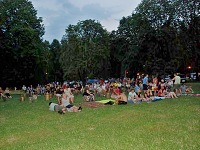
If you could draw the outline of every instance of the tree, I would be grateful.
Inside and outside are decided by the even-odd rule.
[[[130,74],[128,75],[135,75],[137,71],[142,71],[143,68],[140,67],[144,65],[142,65],[144,61],[142,60],[141,59],[142,52],[140,50],[141,45],[141,41],[146,34],[151,28],[148,21],[145,17],[140,14],[131,14],[133,15],[127,17],[123,17],[120,21],[120,25],[119,25],[118,29],[112,39],[111,43],[112,47],[112,51],[111,55],[116,55],[114,56],[121,64],[121,66],[120,71],[122,76],[124,75],[124,71],[126,70],[130,70]]]
[[[41,44],[41,38],[44,33],[44,28],[42,24],[41,25],[42,19],[37,17],[37,12],[33,7],[32,3],[26,0],[14,0],[16,1],[8,0],[0,0],[0,28],[2,40],[1,45],[1,52],[2,56],[1,60],[3,60],[1,64],[1,68],[3,73],[0,78],[1,84],[8,86],[14,86],[27,83],[33,82],[34,78],[34,68],[36,64],[35,60],[36,52],[39,48]],[[9,64],[8,61],[6,61],[9,60]]]
[[[62,47],[61,52],[60,62],[63,70],[64,72],[64,77],[68,79],[72,78],[75,79],[85,80],[87,76],[88,77],[102,77],[106,75],[108,62],[107,60],[109,56],[109,37],[107,31],[103,29],[102,25],[94,20],[87,20],[83,21],[79,21],[76,25],[69,25],[63,38],[61,42]]]
[[[50,74],[50,78],[55,81],[60,81],[64,80],[62,78],[63,72],[61,68],[61,66],[59,62],[59,60],[61,53],[61,45],[59,41],[55,39],[54,39],[50,46],[50,50],[52,55],[51,62],[52,62],[52,66],[50,67],[53,67],[49,70],[51,70]]]
[[[157,71],[162,69],[162,73],[168,70],[167,72],[177,71],[180,72],[184,72],[187,64],[191,61],[189,55],[193,54],[191,59],[195,58],[194,60],[198,60],[199,56],[198,54],[199,50],[197,47],[199,40],[198,22],[197,19],[199,15],[199,1],[193,0],[174,0],[176,1],[168,0],[161,1],[159,0],[143,0],[141,4],[136,8],[136,12],[146,17],[152,28],[153,26],[153,30],[149,30],[151,31],[146,34],[148,35],[143,38],[143,43],[140,52],[144,51],[145,49],[148,50],[148,56],[145,63],[146,68],[150,68],[150,66],[156,67]],[[195,61],[196,66],[198,63]],[[154,64],[159,64],[160,68],[159,66]],[[154,63],[151,61],[154,60]],[[193,33],[192,35],[189,33]]]

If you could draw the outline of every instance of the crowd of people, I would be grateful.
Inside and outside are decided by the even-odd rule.
[[[145,102],[149,103],[157,99],[174,98],[178,98],[178,96],[185,95],[189,93],[193,93],[195,91],[193,91],[191,86],[186,86],[185,83],[181,83],[181,80],[178,74],[174,74],[173,78],[166,81],[163,79],[159,80],[157,76],[151,78],[150,79],[148,74],[141,78],[137,78],[136,80],[126,78],[122,80],[118,80],[110,82],[109,80],[99,80],[98,82],[88,83],[84,86],[80,83],[79,85],[75,84],[73,86],[65,85],[61,87],[60,85],[60,91],[63,91],[68,96],[70,103],[74,103],[74,94],[81,93],[82,93],[83,97],[83,100],[87,102],[90,101],[95,101],[95,97],[100,96],[110,98],[114,100],[116,104],[120,105],[121,104],[134,103],[138,103]],[[58,100],[59,105],[63,103]],[[57,91],[59,95],[57,95],[61,97],[61,94]]]
[[[120,104],[135,103],[145,102],[149,103],[156,99],[174,98],[178,98],[178,96],[184,95],[189,93],[193,93],[192,86],[187,86],[183,83],[181,83],[180,77],[175,73],[173,78],[167,81],[163,79],[159,79],[157,76],[151,77],[147,74],[145,76],[134,79],[127,78],[109,81],[110,80],[100,80],[97,82],[89,82],[84,85],[79,82],[74,82],[73,84],[67,83],[61,84],[57,82],[50,83],[44,86],[38,84],[35,88],[31,85],[27,87],[23,84],[22,89],[30,98],[34,95],[39,95],[52,94],[57,97],[57,103],[49,102],[49,110],[57,111],[58,113],[62,114],[66,112],[80,112],[83,108],[74,105],[74,98],[76,94],[83,94],[83,101],[87,102],[91,101],[95,101],[95,96],[100,96],[109,98],[115,101],[116,104]],[[7,87],[4,92],[0,86],[0,93],[2,97],[12,98],[9,92],[9,90]]]

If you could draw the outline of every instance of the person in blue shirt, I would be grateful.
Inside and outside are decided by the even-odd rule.
[[[146,74],[146,75],[143,79],[143,90],[145,94],[148,89],[148,74]]]
[[[135,93],[139,92],[137,91],[140,90],[140,88],[136,82],[134,88]]]

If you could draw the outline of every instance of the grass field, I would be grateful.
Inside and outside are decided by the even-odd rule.
[[[94,108],[89,108],[83,107],[83,111],[79,113],[67,113],[63,115],[48,110],[48,105],[49,101],[44,101],[44,96],[40,96],[37,100],[32,103],[27,101],[19,102],[19,95],[14,95],[12,99],[5,102],[0,101],[0,149],[17,150],[99,150],[169,150],[200,150],[200,97],[186,96],[179,97],[178,99],[166,99],[158,102],[122,105],[117,105]],[[196,93],[200,93],[200,83],[193,83],[192,86]],[[75,95],[75,102],[78,104],[83,101],[82,95]],[[99,96],[96,100],[105,99]],[[55,97],[51,101],[57,102],[56,101]]]

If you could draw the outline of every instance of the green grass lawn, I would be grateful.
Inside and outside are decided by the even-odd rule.
[[[117,105],[94,108],[89,108],[83,107],[83,111],[79,113],[67,113],[63,115],[48,110],[48,105],[49,101],[44,101],[44,96],[40,96],[34,103],[30,103],[26,100],[25,102],[19,102],[19,95],[14,95],[12,99],[5,102],[0,101],[0,149],[21,150],[44,150],[105,150],[144,150],[164,150],[191,150],[200,149],[200,97],[186,96],[179,97],[178,99],[166,99],[158,102],[122,105]],[[196,93],[200,93],[200,83],[193,83],[192,86]],[[84,100],[81,95],[75,95],[75,101],[77,105]],[[99,96],[96,100],[105,99]],[[55,97],[51,101],[57,102],[56,101]]]

